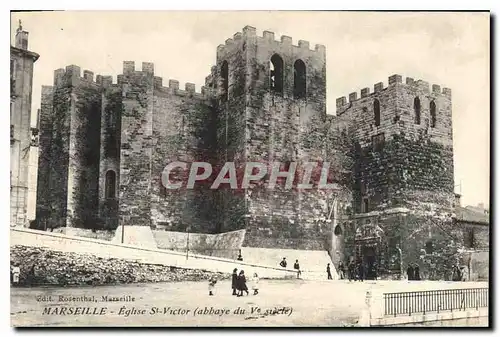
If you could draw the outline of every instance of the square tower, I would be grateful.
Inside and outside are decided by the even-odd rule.
[[[323,126],[326,118],[326,80],[325,47],[317,44],[314,50],[309,49],[309,42],[301,40],[294,46],[291,37],[283,36],[277,41],[273,32],[265,31],[262,36],[257,36],[255,28],[247,26],[217,48],[217,63],[207,81],[207,85],[216,89],[218,106],[218,144],[217,159],[222,166],[224,162],[235,162],[237,168],[244,168],[246,162],[260,162],[270,168],[274,163],[280,163],[283,171],[291,162],[322,161],[324,154],[323,140],[324,134]],[[222,231],[246,228],[245,246],[273,247],[311,249],[323,249],[327,234],[316,220],[327,212],[321,205],[321,198],[316,192],[288,189],[279,184],[273,189],[268,189],[264,186],[252,186],[244,190],[221,190],[221,201],[224,215]]]
[[[352,221],[344,224],[346,255],[363,259],[364,263],[382,272],[393,272],[399,274],[411,263],[419,262],[420,257],[435,249],[442,261],[435,264],[451,266],[457,250],[454,244],[461,241],[461,234],[455,234],[452,224],[454,193],[454,177],[451,90],[434,84],[431,89],[428,82],[407,78],[404,84],[401,75],[391,75],[386,88],[382,82],[375,84],[371,94],[369,88],[362,89],[359,99],[356,92],[350,94],[348,101],[345,96],[337,99],[337,116],[334,128],[341,127],[352,131],[355,147],[354,151]],[[429,266],[421,265],[421,272],[430,273]]]

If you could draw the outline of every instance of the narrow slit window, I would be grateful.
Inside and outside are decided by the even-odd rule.
[[[107,199],[112,199],[116,197],[116,174],[113,170],[109,170],[106,174],[105,181],[105,194]]]
[[[227,61],[223,61],[221,69],[222,89],[222,99],[224,102],[228,100],[228,63]]]
[[[415,124],[420,124],[420,119],[421,121],[420,115],[421,113],[420,100],[417,96],[414,100],[414,104],[415,120]]]
[[[374,112],[375,126],[380,126],[380,103],[378,99],[375,99],[374,102]]]
[[[431,125],[431,126],[433,129],[436,125],[436,105],[434,101],[431,101],[430,106]]]

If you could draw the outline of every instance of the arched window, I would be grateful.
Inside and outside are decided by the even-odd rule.
[[[433,129],[436,125],[436,105],[434,101],[431,101],[430,106],[431,125],[431,126]]]
[[[105,195],[106,199],[112,199],[116,197],[116,173],[112,170],[110,170],[106,172],[105,183]]]
[[[374,102],[373,106],[374,112],[375,126],[380,126],[380,103],[378,99],[375,99]]]
[[[294,98],[301,99],[299,98],[304,98],[306,95],[306,68],[305,64],[302,60],[298,59],[294,64]]]
[[[420,101],[418,97],[417,96],[414,100],[414,104],[415,118],[415,124],[420,124],[420,109],[421,111],[420,105]]]
[[[342,234],[342,230],[340,225],[337,225],[334,230],[334,234],[337,236],[343,235]]]
[[[223,90],[222,95],[222,101],[224,101],[224,102],[228,100],[228,63],[227,61],[223,61],[221,68],[222,89]]]
[[[278,93],[283,93],[283,79],[284,65],[283,60],[278,54],[274,54],[271,58],[270,63],[270,87],[271,91]]]

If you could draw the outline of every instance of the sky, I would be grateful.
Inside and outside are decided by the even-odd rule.
[[[13,38],[20,18],[23,28],[29,32],[29,50],[41,55],[35,65],[33,87],[32,124],[36,124],[36,112],[40,105],[41,85],[53,85],[53,70],[74,64],[98,74],[116,76],[121,73],[123,61],[136,61],[136,69],[144,62],[154,62],[156,76],[164,77],[163,83],[168,83],[168,79],[178,79],[182,89],[186,82],[195,82],[198,93],[215,60],[217,46],[247,25],[255,27],[259,36],[265,30],[274,32],[277,40],[283,35],[291,36],[295,46],[300,39],[309,41],[312,49],[316,43],[325,45],[327,56],[327,113],[335,115],[335,99],[366,87],[373,89],[374,83],[383,82],[387,87],[387,78],[393,74],[411,77],[452,89],[455,179],[456,191],[462,194],[462,205],[489,204],[490,156],[490,60],[489,13],[441,12],[430,13],[338,12],[261,11],[257,12],[165,12],[159,11],[137,12],[114,11],[86,12],[53,12],[12,13],[11,37]]]

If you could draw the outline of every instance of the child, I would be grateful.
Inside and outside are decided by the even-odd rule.
[[[244,290],[247,294],[247,295],[249,294],[248,289],[246,283],[246,278],[243,270],[241,270],[238,277],[238,286],[239,294],[236,296],[239,297],[243,296],[243,292]]]
[[[254,273],[252,280],[252,289],[254,290],[254,294],[252,295],[256,295],[258,294],[259,284],[259,278],[257,273]]]
[[[208,286],[209,292],[209,296],[213,296],[214,294],[215,285],[217,282],[216,278],[214,277],[216,276],[212,276],[210,280],[209,281],[209,288]]]
[[[19,282],[20,271],[20,267],[16,264],[15,263],[12,269],[12,281],[14,285],[17,285]]]

